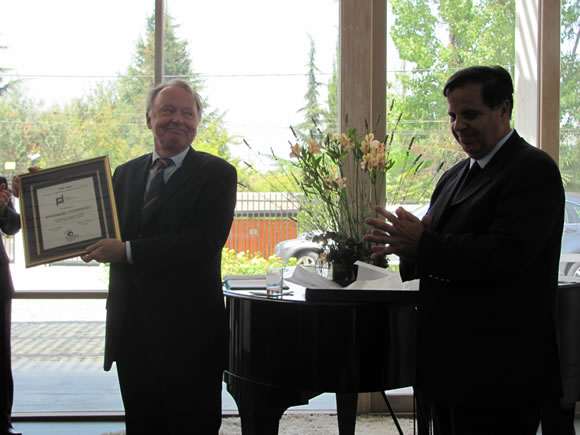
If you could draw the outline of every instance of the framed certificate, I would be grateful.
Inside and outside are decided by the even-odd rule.
[[[34,172],[20,176],[20,208],[24,243],[26,268],[82,255],[87,246],[103,238],[113,238],[120,239],[120,235],[108,156],[93,159]]]

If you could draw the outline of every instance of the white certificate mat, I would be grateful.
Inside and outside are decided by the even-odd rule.
[[[43,246],[45,250],[52,249],[78,242],[95,239],[103,236],[101,228],[93,177],[88,177],[36,190],[38,205],[38,209],[43,211],[39,217]]]

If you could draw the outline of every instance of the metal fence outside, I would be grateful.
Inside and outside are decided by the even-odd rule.
[[[286,192],[238,192],[233,224],[225,247],[241,252],[249,251],[250,255],[261,253],[264,258],[271,256],[277,243],[281,241],[297,237],[297,218],[300,207],[301,195],[296,193]]]

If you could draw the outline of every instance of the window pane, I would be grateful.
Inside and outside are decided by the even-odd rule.
[[[118,411],[123,410],[115,369],[108,373],[103,371],[105,300],[20,300],[13,300],[12,351],[13,371],[15,382],[15,398],[13,411],[30,413],[51,411],[55,412],[78,411]]]
[[[290,151],[288,143],[292,136],[289,126],[304,122],[304,113],[298,111],[306,105],[305,95],[308,89],[307,77],[312,39],[315,49],[316,78],[321,84],[318,88],[320,105],[326,105],[327,84],[332,75],[334,62],[336,62],[338,31],[338,0],[275,2],[264,0],[216,0],[209,2],[193,2],[181,0],[167,0],[168,13],[177,26],[176,33],[178,38],[188,41],[193,71],[200,75],[205,84],[200,92],[208,101],[209,107],[205,112],[215,109],[224,114],[228,133],[237,136],[237,145],[231,147],[230,152],[246,161],[257,163],[259,168],[270,167],[270,147],[279,156],[287,158]],[[241,139],[246,139],[252,150],[241,143]]]
[[[580,278],[580,231],[578,218],[580,209],[580,181],[580,102],[578,98],[580,78],[580,70],[578,66],[580,59],[580,54],[578,50],[578,31],[580,24],[579,9],[575,0],[564,0],[561,4],[561,49],[560,116],[560,150],[559,161],[567,195],[566,220],[562,243],[561,272],[566,278]]]
[[[514,76],[515,50],[515,1],[458,2],[410,2],[406,0],[388,0],[388,14],[389,45],[387,51],[387,97],[393,108],[387,119],[396,120],[401,114],[401,121],[395,137],[400,139],[396,146],[403,149],[414,140],[411,150],[425,163],[413,177],[399,177],[401,169],[396,167],[387,175],[387,202],[393,204],[415,201],[428,201],[436,182],[445,170],[466,156],[450,133],[446,101],[441,92],[447,79],[457,70],[474,65],[502,65]],[[483,33],[472,29],[487,29]],[[404,184],[400,185],[398,181],[404,179]],[[393,121],[386,128],[393,127]]]
[[[97,2],[24,0],[4,4],[0,16],[0,115],[0,173],[10,181],[14,174],[25,172],[31,164],[48,167],[108,154],[114,164],[129,154],[135,145],[141,143],[135,131],[146,131],[142,109],[138,112],[119,96],[119,75],[127,75],[138,41],[146,32],[147,19],[154,9],[154,0],[101,1]],[[13,303],[13,365],[15,381],[14,412],[63,411],[121,411],[122,407],[115,371],[107,373],[102,370],[105,313],[104,300],[29,300],[15,299]],[[24,263],[22,232],[14,237],[11,269],[16,290],[95,290],[107,288],[107,271],[103,266],[87,265],[74,260],[26,269]]]
[[[296,201],[292,198],[295,194],[271,194],[266,192],[285,192],[293,188],[284,177],[269,175],[266,171],[277,168],[271,156],[271,152],[283,159],[287,159],[290,153],[289,140],[295,140],[289,127],[305,123],[314,128],[308,112],[300,110],[309,104],[306,95],[313,87],[310,83],[308,73],[311,66],[315,66],[316,102],[323,110],[336,112],[336,100],[329,105],[327,100],[329,83],[333,80],[337,58],[339,4],[337,0],[274,2],[267,0],[192,2],[180,0],[167,0],[166,5],[170,18],[165,40],[187,41],[192,73],[199,84],[199,91],[206,102],[204,112],[206,119],[214,111],[223,115],[223,124],[230,138],[227,144],[227,151],[232,159],[239,159],[239,189],[235,220],[227,246],[237,252],[249,251],[251,256],[257,253],[266,258],[274,253],[273,248],[279,241],[296,236]],[[174,68],[175,60],[168,54],[166,70],[170,71]],[[205,132],[200,128],[199,147]],[[220,139],[213,138],[209,142],[214,143]]]

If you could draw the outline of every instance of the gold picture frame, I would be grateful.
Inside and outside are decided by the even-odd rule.
[[[87,246],[104,238],[121,239],[114,196],[110,166],[108,156],[104,156],[92,159],[33,172],[20,176],[20,188],[19,196],[26,268],[74,257],[84,254]]]

